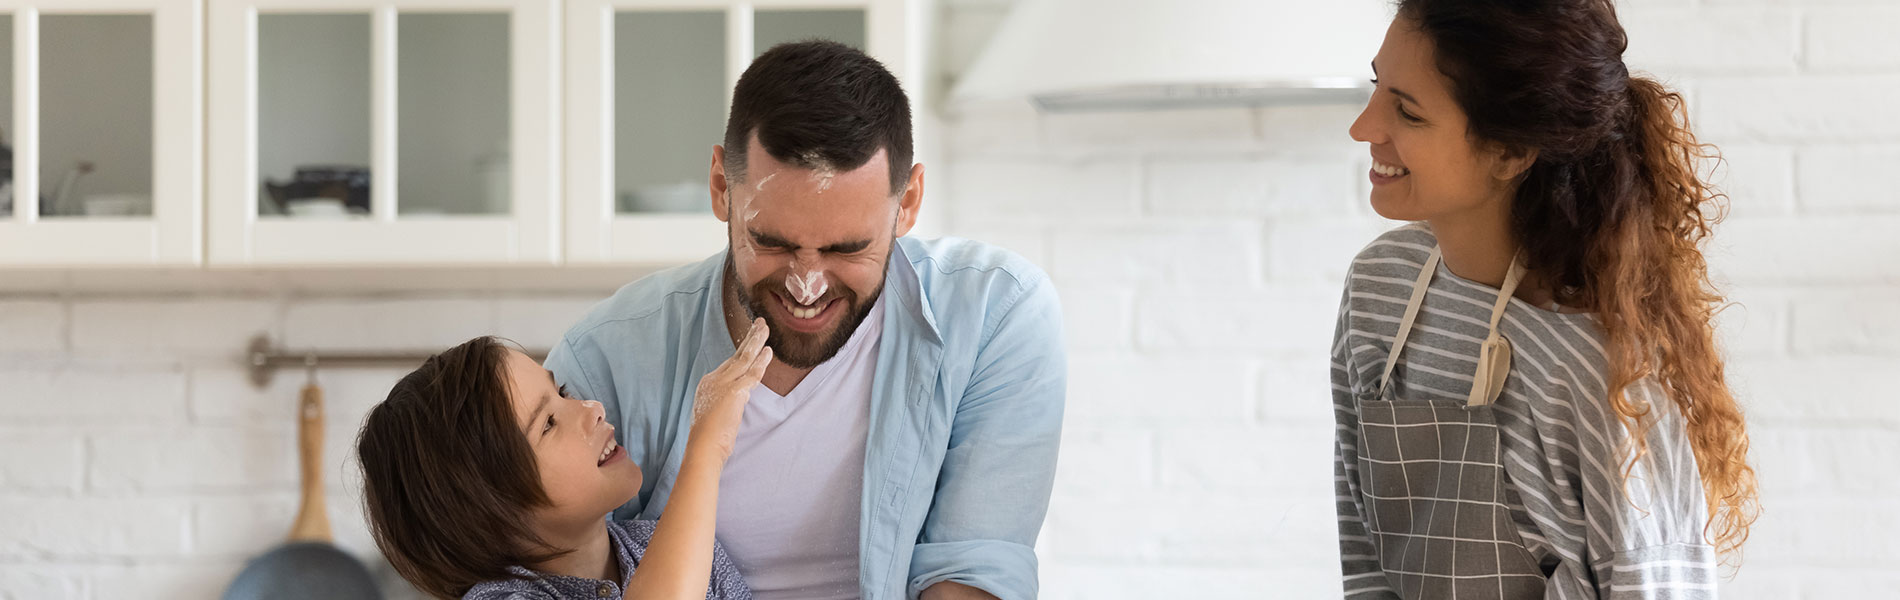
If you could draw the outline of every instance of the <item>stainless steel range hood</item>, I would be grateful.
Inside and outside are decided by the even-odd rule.
[[[1370,90],[1368,62],[1376,52],[1390,18],[1390,0],[1021,0],[952,91],[951,105],[1023,98],[1045,111],[1134,110],[1363,102]]]

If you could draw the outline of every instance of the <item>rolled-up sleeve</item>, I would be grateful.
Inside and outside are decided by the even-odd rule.
[[[1053,485],[1065,398],[1067,366],[1061,331],[1061,310],[1057,295],[1045,279],[1038,279],[992,315],[967,388],[954,413],[948,449],[941,468],[933,502],[912,555],[908,596],[914,598],[931,585],[947,581],[972,586],[1004,600],[1032,599],[1038,595],[1038,563],[1032,547],[1045,518]]]

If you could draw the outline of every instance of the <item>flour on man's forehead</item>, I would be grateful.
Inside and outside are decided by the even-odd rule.
[[[820,194],[828,190],[837,174],[837,170],[831,162],[815,150],[808,150],[799,157],[798,164],[812,171],[811,180],[818,183],[817,190]]]

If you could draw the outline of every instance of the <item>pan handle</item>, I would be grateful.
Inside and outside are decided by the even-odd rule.
[[[294,541],[332,541],[332,535],[324,498],[324,486],[321,466],[324,425],[323,393],[313,378],[302,390],[299,406],[299,422],[298,429],[302,498],[298,514],[288,539]]]

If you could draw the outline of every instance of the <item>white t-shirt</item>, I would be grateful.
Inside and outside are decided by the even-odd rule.
[[[864,460],[883,311],[881,297],[844,347],[832,359],[817,366],[785,397],[760,384],[753,389],[730,458],[721,477],[716,534],[758,600],[859,598],[859,539]]]

